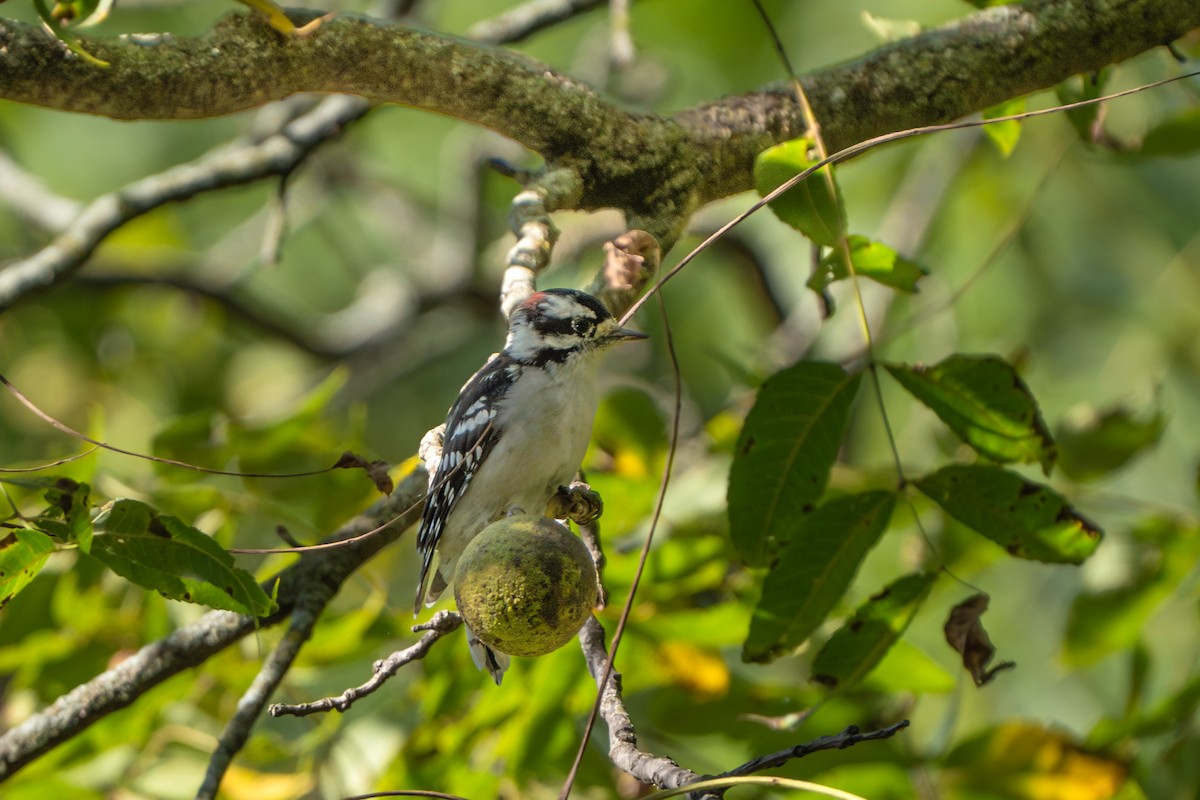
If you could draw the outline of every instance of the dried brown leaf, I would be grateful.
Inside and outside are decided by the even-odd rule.
[[[944,627],[946,639],[950,646],[962,656],[963,665],[971,675],[978,688],[991,681],[998,672],[1016,667],[1015,662],[1003,662],[988,670],[988,666],[995,654],[995,650],[980,620],[983,613],[987,610],[990,597],[983,593],[979,593],[958,604],[952,609]]]

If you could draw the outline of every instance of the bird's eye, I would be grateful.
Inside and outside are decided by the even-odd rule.
[[[594,323],[589,320],[581,318],[576,318],[572,320],[572,328],[575,333],[582,336],[585,336],[590,334],[594,327]]]

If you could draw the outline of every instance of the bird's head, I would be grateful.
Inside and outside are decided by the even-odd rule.
[[[569,289],[550,289],[532,294],[511,314],[509,331],[505,352],[517,361],[534,365],[560,364],[576,356],[596,352],[618,342],[647,338],[645,334],[621,327],[599,300],[583,292]]]

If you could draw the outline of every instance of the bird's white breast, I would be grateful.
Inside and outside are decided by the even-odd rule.
[[[569,484],[577,472],[589,442],[598,401],[595,375],[598,359],[585,358],[558,365],[553,373],[529,366],[500,406],[495,422],[501,438],[474,476],[468,489],[449,516],[439,546],[440,558],[439,571],[447,581],[452,580],[454,564],[466,545],[482,528],[515,507],[540,516],[559,486]]]

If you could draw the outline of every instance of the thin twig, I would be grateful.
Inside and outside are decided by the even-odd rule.
[[[348,689],[340,695],[327,697],[317,701],[299,704],[273,704],[267,711],[272,716],[302,716],[334,710],[344,712],[358,700],[373,693],[404,666],[425,656],[439,639],[462,625],[462,618],[455,612],[444,610],[438,612],[427,622],[413,627],[413,631],[427,631],[417,643],[403,650],[396,652],[374,664],[372,678],[360,686]]]
[[[754,759],[740,766],[713,777],[743,776],[782,766],[791,760],[803,757],[822,750],[843,749],[865,741],[881,740],[890,738],[910,724],[908,720],[903,720],[885,728],[864,733],[856,726],[849,726],[840,734],[824,736],[812,741],[800,744],[788,749]]]

